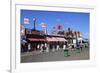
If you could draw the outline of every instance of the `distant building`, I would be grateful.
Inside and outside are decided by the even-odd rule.
[[[64,34],[66,38],[67,39],[69,44],[75,44],[80,42],[81,44],[83,39],[82,33],[78,31],[74,31],[69,28],[68,28],[67,32],[66,30]]]

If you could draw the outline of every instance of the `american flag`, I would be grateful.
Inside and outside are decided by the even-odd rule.
[[[29,24],[29,18],[24,18],[24,24]]]
[[[58,24],[60,25],[57,25],[57,29],[59,30],[63,29],[62,25]]]
[[[41,25],[41,26],[45,28],[46,26],[47,28],[47,24],[42,22]]]

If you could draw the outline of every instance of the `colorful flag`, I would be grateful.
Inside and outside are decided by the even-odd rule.
[[[57,25],[57,29],[59,30],[63,29],[62,25]]]
[[[42,22],[41,25],[43,27],[47,27],[47,24]]]
[[[29,24],[29,18],[24,18],[24,24]]]

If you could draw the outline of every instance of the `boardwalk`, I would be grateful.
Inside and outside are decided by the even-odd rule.
[[[21,55],[21,63],[25,63],[36,62],[42,62],[55,61],[63,61],[76,60],[88,60],[89,58],[89,49],[88,48],[84,48],[82,52],[78,53],[74,50],[72,51],[73,50],[69,51],[70,56],[66,57],[64,57],[64,53],[63,50],[61,50],[53,52],[49,52],[45,53],[47,52],[41,53],[37,52],[33,53],[35,52],[27,53],[25,53]]]

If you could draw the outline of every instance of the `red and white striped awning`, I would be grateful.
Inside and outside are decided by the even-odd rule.
[[[54,37],[48,37],[45,39],[49,42],[66,42],[68,41],[64,38]]]
[[[64,38],[55,38],[61,42],[66,42],[68,41]]]
[[[47,41],[45,39],[39,38],[30,38],[27,40],[32,41]]]
[[[41,41],[54,42],[66,42],[68,41],[64,38],[56,37],[46,37],[46,39],[40,38],[28,38],[29,41]]]
[[[52,37],[46,37],[46,40],[49,42],[54,42],[58,41],[56,38]]]

